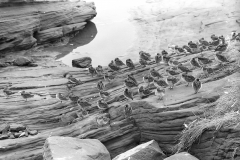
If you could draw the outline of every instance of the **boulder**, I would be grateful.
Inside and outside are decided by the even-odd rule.
[[[162,151],[158,145],[158,143],[154,140],[152,140],[143,144],[139,145],[136,147],[132,149],[127,151],[127,152],[121,154],[114,158],[113,160],[130,160],[128,159],[135,160],[162,160],[166,157],[164,153]]]
[[[26,126],[25,126],[21,124],[14,123],[10,124],[10,131],[12,131],[17,132],[22,131],[26,129]]]
[[[6,123],[1,125],[0,126],[0,133],[5,134],[7,134],[10,128],[10,125]]]
[[[4,63],[0,62],[0,67],[6,67],[10,65],[8,63]]]
[[[50,137],[46,139],[44,146],[44,152],[43,156],[44,160],[56,160],[60,159],[75,160],[95,160],[93,159],[102,160],[111,160],[110,155],[107,149],[106,148],[99,140],[95,139],[81,139],[69,137],[64,137],[57,136],[53,137]]]
[[[0,140],[8,139],[8,135],[6,134],[2,134],[4,135],[0,135]]]
[[[89,57],[84,57],[77,59],[73,59],[72,61],[72,65],[73,67],[82,68],[88,68],[89,66],[90,64],[91,66],[92,59]]]
[[[38,134],[38,131],[36,130],[31,130],[33,131],[28,131],[28,132],[30,135],[34,135]]]
[[[182,153],[178,153],[173,155],[169,157],[164,159],[165,160],[199,160],[199,159],[186,152],[180,152]]]
[[[18,66],[27,66],[32,63],[31,60],[27,59],[29,58],[23,57],[19,57],[17,58],[13,61],[13,65]]]

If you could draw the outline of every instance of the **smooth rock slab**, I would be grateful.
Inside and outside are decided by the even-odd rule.
[[[21,131],[26,129],[26,126],[22,125],[22,124],[21,124],[14,123],[10,124],[10,131],[15,131],[16,132]]]
[[[136,147],[126,152],[119,155],[112,160],[162,160],[166,157],[164,153],[162,151],[158,145],[158,143],[154,140],[152,140],[143,144],[139,145]]]
[[[72,61],[72,65],[73,67],[82,68],[88,68],[89,66],[90,64],[91,66],[92,59],[89,57],[84,57],[77,59],[73,59]]]
[[[31,60],[27,59],[29,58],[23,57],[19,57],[17,58],[13,61],[13,65],[18,66],[27,66],[32,63]]]
[[[110,155],[107,149],[106,148],[99,140],[95,139],[81,139],[69,137],[64,137],[56,136],[54,137],[50,137],[45,141],[44,148],[44,160],[95,160],[111,160]]]
[[[169,157],[164,159],[165,160],[199,160],[199,159],[186,152],[180,152],[182,153],[175,154]]]

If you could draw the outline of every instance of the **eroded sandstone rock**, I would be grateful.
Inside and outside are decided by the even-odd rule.
[[[25,126],[21,124],[14,123],[10,124],[10,131],[18,132],[26,129],[26,126]]]
[[[90,64],[91,66],[92,59],[89,57],[84,57],[77,59],[73,59],[72,62],[73,67],[82,68],[88,68],[89,66]]]
[[[96,14],[94,4],[88,4],[82,1],[80,2],[68,2],[43,3],[39,3],[30,5],[27,4],[16,7],[13,6],[9,7],[5,7],[1,8],[0,13],[1,17],[0,18],[1,23],[0,28],[0,49],[1,53],[11,50],[11,51],[28,49],[36,45],[41,44],[49,43],[55,41],[69,33],[77,31],[84,28],[87,20],[90,20],[97,15]]]
[[[44,145],[44,160],[55,160],[62,159],[75,160],[79,159],[84,160],[95,160],[93,159],[102,160],[111,160],[110,155],[107,149],[106,148],[99,140],[95,139],[81,139],[69,137],[62,137],[57,136],[53,137],[49,137],[46,141]]]
[[[33,62],[29,59],[25,57],[19,57],[15,59],[14,58],[13,65],[18,66],[27,66]]]
[[[199,160],[199,159],[186,152],[180,152],[182,153],[178,153],[173,155],[169,157],[164,159],[165,160]]]
[[[152,141],[147,142],[136,147],[126,152],[119,155],[112,160],[130,160],[128,159],[135,160],[162,160],[166,157],[164,153],[162,151],[158,145],[158,143],[154,140],[150,140]]]

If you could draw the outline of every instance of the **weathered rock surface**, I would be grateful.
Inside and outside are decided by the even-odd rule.
[[[237,128],[233,127],[229,128],[222,128],[219,130],[209,130],[204,132],[198,140],[194,143],[189,152],[201,160],[210,160],[214,159],[223,160],[231,159],[236,160],[240,159],[240,150],[238,149],[239,145],[239,140],[240,130],[237,126]]]
[[[91,66],[92,59],[89,57],[82,57],[84,58],[74,59],[72,61],[72,65],[73,67],[82,68],[88,68],[89,66],[90,64]]]
[[[13,123],[11,124],[10,125],[10,131],[14,131],[17,132],[23,130],[27,129],[25,128],[27,127],[22,124]]]
[[[202,108],[215,102],[228,86],[229,81],[236,80],[239,76],[239,68],[230,63],[222,67],[217,65],[219,63],[214,61],[212,65],[217,67],[213,74],[209,75],[191,67],[189,61],[192,57],[201,55],[176,55],[176,58],[185,65],[194,70],[193,76],[202,75],[201,79],[203,86],[198,94],[194,94],[192,87],[186,87],[182,80],[173,90],[167,89],[164,101],[158,101],[154,95],[141,99],[139,95],[135,94],[133,101],[123,101],[121,98],[124,90],[123,81],[127,74],[133,73],[140,85],[147,85],[142,80],[142,75],[147,74],[150,68],[154,67],[164,76],[166,76],[165,69],[167,66],[163,64],[159,65],[153,64],[144,68],[137,64],[135,70],[130,70],[123,66],[122,73],[117,75],[115,79],[112,83],[105,82],[105,90],[110,93],[108,114],[111,124],[99,127],[96,122],[96,117],[103,114],[97,108],[97,101],[100,99],[96,83],[104,77],[98,76],[91,77],[87,70],[78,68],[71,68],[53,60],[55,56],[53,53],[42,51],[34,51],[24,54],[31,59],[32,57],[39,67],[23,68],[15,66],[7,67],[1,69],[0,80],[1,80],[0,89],[10,82],[13,84],[10,89],[14,91],[25,90],[30,92],[37,93],[34,97],[25,102],[18,92],[7,99],[1,93],[0,100],[0,123],[18,123],[26,125],[32,130],[38,130],[38,135],[13,139],[1,140],[0,159],[17,159],[21,160],[26,159],[42,159],[42,148],[46,139],[50,136],[66,136],[87,139],[98,139],[104,144],[110,153],[112,158],[138,145],[154,139],[166,155],[172,154],[172,149],[178,142],[178,136],[184,128],[184,124],[192,121],[200,117],[204,117],[204,111]],[[76,103],[69,101],[65,101],[61,102],[55,98],[56,93],[68,93],[69,91],[66,86],[69,82],[63,75],[65,72],[71,73],[76,79],[81,79],[84,83],[73,88],[71,92],[75,95],[85,99],[93,105],[89,108],[89,114],[81,120],[75,122],[69,125],[69,123],[62,125],[60,119],[62,114],[68,114],[79,111],[79,107]],[[129,103],[133,107],[132,120],[125,119],[124,112],[124,106]],[[212,52],[203,52],[202,55],[214,60],[214,56]],[[212,151],[215,157],[219,156],[220,152],[215,152],[212,149],[211,155],[206,155],[205,158],[212,157]],[[189,153],[198,152],[204,155],[204,150],[196,148]],[[230,133],[237,132],[238,128],[234,128]],[[14,58],[19,57],[14,52]],[[105,67],[104,71],[109,71]],[[132,90],[137,93],[137,89]],[[202,144],[207,146],[207,142]],[[194,153],[199,159],[198,154]],[[224,154],[227,154],[223,148]],[[8,53],[9,57],[12,53]]]
[[[178,153],[171,156],[163,160],[199,160],[197,158],[186,152],[180,152],[182,153]]]
[[[86,21],[91,19],[96,16],[95,6],[91,3],[81,2],[64,2],[44,3],[38,2],[19,6],[5,7],[1,8],[0,13],[1,17],[0,18],[1,23],[0,28],[0,52],[3,53],[4,51],[15,50],[21,50],[28,49],[36,45],[48,43],[53,42],[64,36],[68,36],[68,35],[77,31],[84,28]]]
[[[162,160],[166,157],[165,155],[159,147],[157,142],[153,140],[150,141],[145,143],[144,143],[130,150],[115,157],[113,160],[130,160],[128,159],[135,160]]]
[[[54,136],[56,137],[51,137],[47,138],[45,143],[44,146],[44,155],[43,153],[44,160],[56,160],[60,159],[75,160],[79,159],[84,160],[95,160],[93,159],[102,160],[111,160],[110,155],[107,149],[106,148],[99,140],[95,139],[82,139],[67,137],[62,137]]]

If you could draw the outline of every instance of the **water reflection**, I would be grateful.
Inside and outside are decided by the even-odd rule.
[[[92,21],[96,24],[97,30],[97,35],[90,38],[95,38],[91,42],[86,45],[81,45],[86,41],[81,39],[85,39],[84,33],[78,35],[79,39],[73,40],[69,43],[66,51],[65,47],[57,49],[63,54],[60,56],[58,56],[58,60],[62,62],[67,65],[72,66],[72,59],[82,58],[80,57],[88,56],[92,58],[92,64],[95,68],[98,65],[106,66],[110,61],[117,57],[118,57],[124,60],[130,55],[128,51],[133,45],[133,43],[136,37],[136,31],[134,25],[129,21],[130,17],[129,11],[134,7],[135,9],[140,3],[138,2],[143,0],[134,0],[130,1],[126,0],[94,0],[95,4],[97,7],[97,15]],[[75,46],[68,46],[72,44]],[[85,33],[85,30],[81,31]]]
[[[52,47],[51,47],[46,50],[52,50],[57,51],[62,54],[59,54],[56,59],[59,59],[65,56],[71,52],[75,49],[79,47],[83,46],[91,42],[96,36],[98,31],[97,30],[96,26],[93,22],[89,21],[88,21],[84,29],[79,31],[79,32],[75,37],[71,38],[68,44],[64,46]]]

